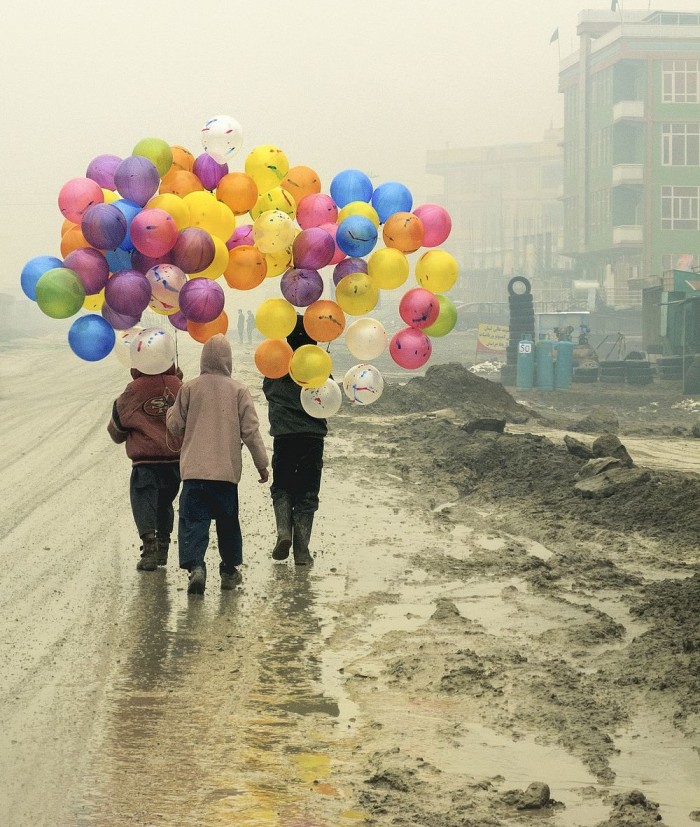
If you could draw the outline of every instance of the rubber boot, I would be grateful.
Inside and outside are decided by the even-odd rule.
[[[157,569],[158,565],[157,561],[158,557],[157,544],[155,533],[150,533],[142,536],[141,556],[136,567],[138,571],[153,571]]]
[[[313,525],[314,517],[314,513],[298,513],[294,512],[292,520],[293,524],[293,553],[295,565],[300,566],[309,566],[313,565],[313,558],[309,551],[309,544]]]
[[[286,495],[277,496],[273,501],[273,506],[275,515],[277,531],[277,539],[276,544],[272,552],[273,559],[280,561],[288,558],[291,545],[292,545],[292,504],[290,498]]]
[[[206,586],[206,567],[203,563],[202,565],[194,565],[190,571],[188,577],[188,585],[187,594],[203,594]]]
[[[168,561],[168,554],[170,542],[170,535],[158,535],[156,539],[157,545],[157,552],[156,557],[158,566],[166,566]]]

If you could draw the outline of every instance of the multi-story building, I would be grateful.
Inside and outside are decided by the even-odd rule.
[[[634,305],[641,301],[641,289],[670,269],[689,269],[700,264],[700,14],[650,11],[582,11],[578,21],[579,51],[560,62],[559,87],[564,96],[564,254],[572,257],[582,278],[598,281],[609,306]]]

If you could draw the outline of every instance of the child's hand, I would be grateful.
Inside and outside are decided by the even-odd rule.
[[[269,479],[269,472],[267,468],[258,469],[259,477],[259,483],[262,484],[267,483]]]

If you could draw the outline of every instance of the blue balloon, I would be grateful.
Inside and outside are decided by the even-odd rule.
[[[101,316],[94,314],[89,314],[78,318],[73,322],[68,332],[68,338],[69,346],[77,356],[86,361],[97,361],[106,357],[113,349],[116,339],[115,331],[109,323]]]
[[[365,216],[357,215],[350,215],[339,224],[336,235],[336,245],[347,255],[353,257],[361,257],[369,254],[375,247],[378,235],[376,227],[372,221]]]
[[[109,266],[110,273],[115,273],[121,270],[132,269],[132,259],[131,252],[117,248],[116,250],[106,250],[104,253],[105,258]]]
[[[370,179],[365,173],[355,169],[348,169],[337,174],[332,180],[330,186],[330,195],[337,206],[341,208],[354,201],[363,201],[369,203],[373,192],[373,186]]]
[[[380,223],[385,223],[390,216],[397,212],[411,212],[413,204],[413,198],[411,193],[405,185],[395,182],[387,182],[377,187],[372,196],[371,202],[379,217]]]
[[[130,235],[130,226],[134,217],[141,211],[142,207],[134,202],[127,199],[119,199],[113,202],[113,206],[120,210],[125,217],[127,222],[127,231],[124,239],[120,244],[118,248],[123,250],[132,251],[134,248]]]
[[[63,262],[58,258],[51,256],[39,256],[29,260],[25,265],[21,272],[21,288],[27,297],[33,301],[36,301],[36,284],[40,277],[50,269],[59,268],[63,266]]]

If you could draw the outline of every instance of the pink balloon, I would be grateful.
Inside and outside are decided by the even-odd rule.
[[[399,307],[399,315],[406,324],[413,328],[422,329],[432,325],[438,317],[440,307],[438,297],[433,293],[423,288],[419,287],[407,291],[400,300]]]
[[[254,245],[253,226],[249,224],[238,226],[226,243],[227,248],[231,250],[238,246],[244,245],[249,246]]]
[[[451,231],[452,224],[450,216],[446,209],[439,205],[433,204],[427,204],[419,206],[412,212],[422,221],[424,228],[423,246],[428,247],[440,246],[448,237]]]
[[[87,209],[95,204],[104,203],[104,194],[101,187],[94,180],[87,178],[74,178],[65,183],[59,192],[58,205],[61,212],[66,219],[75,223],[80,224]]]
[[[335,253],[336,247],[334,239],[330,234],[320,227],[311,227],[300,232],[293,241],[292,248],[293,261],[296,268],[319,270],[330,263]]]
[[[320,229],[324,230],[332,236],[335,246],[334,254],[329,263],[331,265],[335,265],[341,262],[345,258],[345,254],[338,246],[335,240],[338,228],[338,225],[334,223],[327,223],[320,225]]]
[[[146,256],[155,258],[168,253],[176,243],[178,236],[177,226],[172,216],[164,210],[157,208],[145,208],[134,217],[129,228],[131,240],[135,248]]]
[[[84,287],[87,295],[93,295],[99,293],[105,286],[109,277],[109,265],[105,257],[100,251],[89,248],[80,248],[66,255],[63,266],[77,273]]]
[[[219,284],[209,278],[196,278],[187,282],[181,289],[179,293],[179,305],[181,314],[189,321],[197,323],[204,323],[211,322],[219,316],[224,308],[225,298],[223,290]]]
[[[296,216],[297,222],[302,229],[307,229],[311,227],[319,227],[325,223],[334,223],[338,215],[338,209],[334,201],[329,195],[321,193],[308,195],[302,199],[297,206],[297,212]]]
[[[189,227],[181,230],[170,254],[174,264],[187,273],[197,273],[203,271],[213,262],[215,255],[215,244],[210,234],[201,228]]]
[[[390,340],[389,349],[390,355],[394,362],[401,367],[411,370],[419,368],[429,360],[432,352],[432,345],[430,339],[422,331],[412,327],[407,327],[394,334]]]

